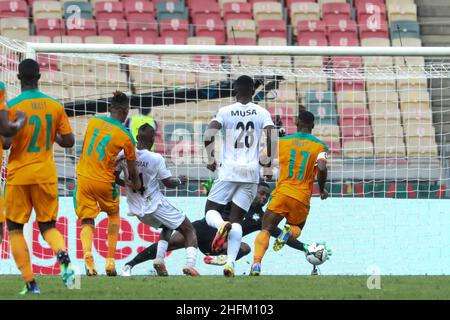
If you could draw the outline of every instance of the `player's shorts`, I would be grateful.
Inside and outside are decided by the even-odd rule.
[[[138,216],[138,219],[145,224],[156,228],[163,225],[170,229],[175,230],[182,224],[185,219],[185,214],[170,204],[168,200],[164,198],[162,198],[160,203],[154,212],[148,213],[143,216]],[[161,223],[158,227],[158,220]]]
[[[36,214],[36,220],[39,222],[48,222],[57,220],[58,206],[58,191],[56,183],[45,183],[43,184],[21,185],[6,185],[6,203],[5,207],[6,213],[6,218],[11,221],[20,224],[24,224],[28,222],[32,212],[33,207]]]
[[[90,179],[83,176],[78,176],[74,194],[74,203],[76,214],[80,220],[89,219],[95,219],[101,211],[105,212],[109,215],[119,214],[119,190],[115,183],[102,182],[100,181]]]
[[[3,197],[4,196],[0,196],[0,223],[6,222],[4,221],[6,220],[4,206],[5,208],[5,201]]]
[[[303,224],[306,220],[308,216],[309,212],[309,206],[305,205],[304,203],[293,198],[285,195],[281,193],[277,193],[272,195],[272,197],[268,205],[267,209],[282,216],[286,218],[288,223],[294,225],[299,225]]]
[[[237,182],[225,181],[218,179],[214,181],[214,182],[207,199],[211,201],[222,205],[226,205],[231,201],[242,209],[247,212],[249,209],[256,195],[257,191],[257,183],[249,183]]]

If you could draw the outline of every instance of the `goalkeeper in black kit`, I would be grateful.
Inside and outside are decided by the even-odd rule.
[[[192,223],[196,231],[199,250],[205,255],[204,262],[213,265],[223,265],[227,262],[226,251],[226,243],[220,252],[213,254],[211,252],[211,245],[217,231],[216,229],[209,226],[204,218]],[[262,220],[264,213],[263,207],[267,204],[270,193],[270,188],[266,183],[262,182],[258,184],[258,190],[255,198],[251,206],[242,223],[243,236],[262,230]],[[125,264],[122,273],[123,276],[130,276],[132,268],[137,265],[146,261],[156,259],[157,243],[152,244],[135,256],[135,258]],[[168,246],[168,251],[184,248],[184,238],[179,232],[175,232],[170,238]],[[301,251],[305,251],[308,245],[296,240],[288,240],[287,245],[293,248]],[[242,242],[238,253],[237,260],[247,255],[252,251],[248,243]],[[229,216],[230,208],[229,204],[224,211],[223,218],[226,222]],[[282,231],[277,228],[270,236],[277,237]]]

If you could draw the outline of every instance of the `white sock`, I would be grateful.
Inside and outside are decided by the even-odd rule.
[[[164,240],[160,240],[158,241],[157,250],[156,259],[159,259],[164,260],[164,258],[165,258],[168,246],[168,242]]]
[[[214,210],[208,210],[205,216],[206,221],[208,225],[217,229],[219,229],[222,225],[224,222],[223,218],[222,217],[218,211]]]
[[[195,267],[197,258],[197,248],[193,247],[190,247],[186,248],[186,266],[191,267]]]
[[[228,238],[227,259],[227,265],[230,265],[234,267],[234,263],[238,254],[240,248],[242,237],[242,226],[238,223],[232,223],[232,227],[229,233]]]

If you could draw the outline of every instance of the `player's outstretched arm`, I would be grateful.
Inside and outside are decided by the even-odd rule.
[[[216,163],[214,150],[215,146],[215,136],[217,133],[222,127],[221,123],[217,120],[213,120],[209,125],[204,135],[204,145],[207,152],[208,159],[208,163],[207,168],[212,171],[214,172],[216,169]]]
[[[326,160],[322,159],[318,159],[317,162],[318,168],[319,170],[317,174],[317,179],[319,187],[320,196],[322,200],[323,200],[327,199],[328,195],[328,191],[325,189],[325,185],[327,177],[327,164]]]
[[[133,190],[141,190],[142,186],[141,180],[140,180],[137,168],[136,169],[136,164],[135,160],[127,160],[128,176],[131,182]]]
[[[121,171],[115,171],[115,178],[116,184],[122,187],[125,187],[125,182],[124,180],[120,178]]]
[[[64,135],[56,134],[55,142],[60,146],[64,148],[71,148],[74,146],[75,142],[75,138],[73,133],[72,133]]]
[[[181,175],[177,177],[171,177],[161,180],[164,186],[168,188],[175,188],[179,186],[184,185],[188,180],[186,176]]]
[[[18,110],[15,113],[16,117],[14,121],[10,123],[8,111],[6,110],[0,110],[0,134],[4,137],[12,137],[16,135],[18,131],[24,127],[26,123],[27,119],[26,113],[22,111]]]

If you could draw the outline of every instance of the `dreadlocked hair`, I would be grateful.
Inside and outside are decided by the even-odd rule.
[[[110,106],[110,108],[117,109],[125,109],[129,107],[128,102],[129,102],[128,98],[126,94],[120,91],[115,91],[113,94],[112,102]]]

